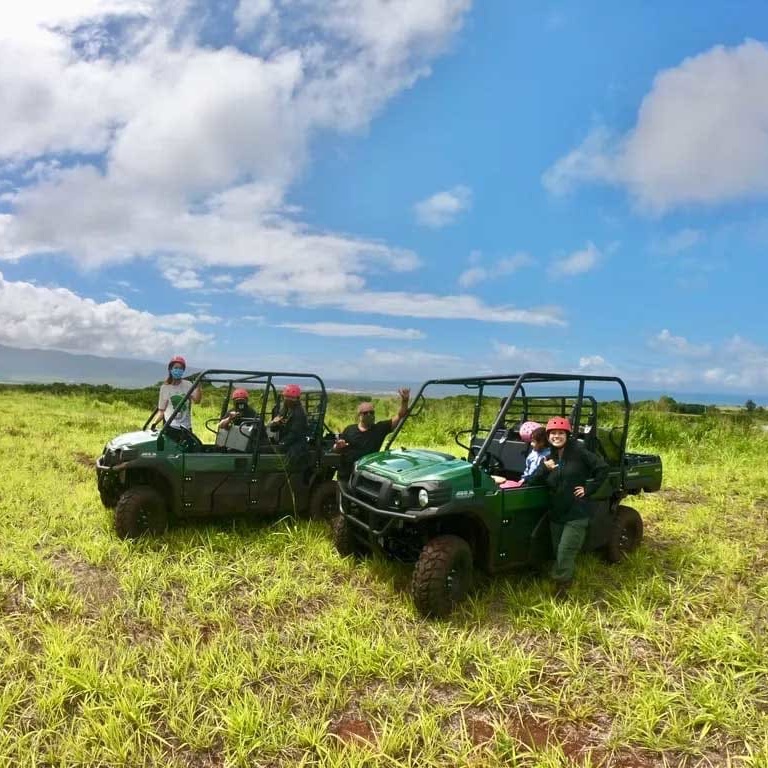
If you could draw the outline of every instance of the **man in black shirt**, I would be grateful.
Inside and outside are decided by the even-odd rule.
[[[374,405],[369,402],[363,402],[357,408],[358,422],[346,427],[334,445],[334,450],[342,455],[338,473],[338,478],[346,482],[351,475],[355,462],[363,456],[380,450],[382,444],[387,434],[394,430],[399,422],[405,415],[408,408],[410,393],[410,388],[401,388],[397,391],[401,399],[398,413],[390,419],[376,422]]]

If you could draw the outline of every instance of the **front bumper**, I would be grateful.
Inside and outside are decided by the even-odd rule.
[[[341,480],[338,484],[339,492],[339,512],[352,524],[371,536],[377,537],[385,535],[392,528],[403,521],[414,522],[424,515],[425,509],[418,513],[409,511],[397,511],[390,509],[382,508],[362,499],[351,491],[347,483]]]

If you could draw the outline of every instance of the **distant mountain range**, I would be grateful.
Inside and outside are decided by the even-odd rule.
[[[0,383],[49,383],[53,382],[74,383],[107,384],[117,387],[136,388],[152,385],[164,378],[163,364],[158,362],[70,353],[52,350],[19,349],[0,345]]]
[[[154,385],[165,377],[164,362],[79,354],[51,350],[14,348],[0,345],[0,382],[13,384],[30,383],[106,384],[122,388],[140,388]],[[409,382],[358,382],[325,380],[326,388],[340,391],[396,394],[397,387]],[[200,369],[190,369],[191,374]]]
[[[108,384],[115,387],[130,388],[140,388],[157,384],[164,376],[163,362],[70,353],[52,350],[21,349],[0,345],[0,383],[50,383],[55,382],[97,384]],[[664,392],[630,387],[630,396],[633,401],[658,399],[661,394],[667,394],[682,402],[716,404],[743,404],[748,396],[742,393],[687,393],[671,389]],[[376,394],[395,394],[398,386],[411,385],[414,395],[422,382],[350,381],[324,379],[328,390]],[[438,387],[430,391],[429,395],[438,397],[456,393],[452,388]],[[768,400],[756,393],[751,398],[763,406]],[[610,393],[609,399],[616,396]]]

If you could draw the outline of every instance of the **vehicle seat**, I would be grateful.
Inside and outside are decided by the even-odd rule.
[[[518,439],[510,439],[508,430],[497,430],[487,451],[499,461],[500,469],[511,477],[519,477],[525,469],[525,461],[530,445]],[[471,443],[472,452],[475,456],[485,440],[478,435]]]

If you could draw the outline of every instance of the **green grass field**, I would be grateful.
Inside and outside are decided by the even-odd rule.
[[[613,567],[590,555],[580,561],[573,597],[565,603],[552,601],[548,583],[524,574],[490,580],[446,622],[419,619],[407,595],[408,569],[376,559],[357,564],[336,555],[325,524],[303,520],[240,521],[176,527],[162,537],[130,543],[117,540],[97,495],[93,463],[107,438],[142,425],[150,407],[129,396],[37,393],[5,388],[0,400],[0,766],[429,766],[752,766],[768,767],[768,435],[759,422],[735,414],[686,417],[646,412],[633,415],[630,448],[661,452],[665,466],[664,491],[635,499],[646,525],[646,542],[626,563]],[[337,429],[350,420],[354,399],[334,396],[329,421]],[[424,423],[423,444],[447,444],[445,429]],[[196,425],[213,412],[197,408]],[[385,400],[380,411],[394,410],[394,400]]]

